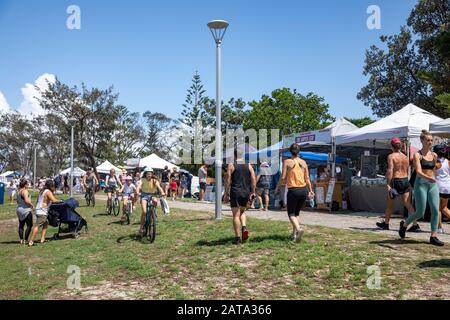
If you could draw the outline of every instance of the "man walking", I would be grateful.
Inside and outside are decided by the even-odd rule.
[[[233,215],[233,223],[235,238],[232,244],[239,244],[248,239],[249,233],[246,224],[246,215],[245,213],[249,200],[255,196],[256,180],[255,173],[252,166],[250,164],[246,164],[242,157],[237,160],[235,164],[229,164],[227,170],[227,176],[225,186],[224,202],[230,202]],[[243,234],[241,239],[240,232]]]
[[[168,168],[168,166],[165,166],[164,170],[161,175],[161,186],[165,194],[170,194],[168,193],[169,185],[170,171]]]
[[[408,177],[409,161],[406,155],[401,152],[402,143],[400,138],[393,138],[391,141],[392,152],[388,157],[388,167],[386,176],[387,180],[388,195],[384,221],[375,223],[378,227],[384,230],[389,230],[389,224],[391,216],[394,210],[394,201],[395,197],[399,196],[402,198],[403,204],[407,209],[410,214],[414,212],[414,209],[410,201],[410,193],[411,189]],[[416,221],[414,221],[413,226],[407,231],[414,232],[419,232],[420,228]]]

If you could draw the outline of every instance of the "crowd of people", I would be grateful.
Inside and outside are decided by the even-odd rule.
[[[445,144],[433,146],[433,136],[425,130],[421,134],[422,149],[414,154],[411,162],[404,153],[404,146],[400,138],[391,139],[392,152],[387,159],[387,207],[384,220],[377,223],[377,227],[389,231],[391,217],[393,213],[395,198],[399,197],[408,213],[408,218],[400,222],[399,233],[401,239],[405,238],[407,232],[421,232],[420,225],[416,222],[423,218],[428,204],[431,218],[431,228],[430,243],[437,246],[445,245],[438,238],[438,234],[443,234],[442,217],[450,218],[448,203],[450,196],[450,164],[448,158],[450,148]],[[139,199],[142,208],[140,234],[142,231],[146,212],[147,202],[156,195],[171,197],[173,201],[190,193],[191,174],[165,168],[156,175],[151,168],[145,168],[143,172],[137,171],[129,173],[125,170],[117,174],[113,168],[104,180],[99,180],[94,170],[90,167],[81,179],[81,185],[85,194],[103,189],[107,196],[107,204],[111,202],[115,192],[121,193],[123,208],[131,201],[133,211]],[[244,159],[236,159],[235,163],[224,166],[224,202],[230,203],[233,214],[234,243],[238,244],[246,241],[249,237],[249,231],[247,227],[246,211],[258,202],[261,210],[267,211],[269,207],[269,192],[274,178],[268,162],[262,162],[257,171],[252,164],[246,164]],[[28,189],[33,185],[25,178],[14,178],[6,187],[12,205],[16,197],[20,243],[27,243],[32,246],[39,229],[42,229],[41,243],[45,241],[48,209],[51,204],[59,201],[55,196],[56,190],[61,189],[63,193],[68,193],[70,180],[69,174],[48,179],[43,177],[36,180],[39,193],[36,205],[32,202]],[[283,161],[281,173],[275,191],[281,201],[282,210],[286,210],[292,229],[291,239],[298,242],[305,231],[300,226],[300,212],[308,201],[314,201],[315,194],[307,163],[299,157],[300,147],[293,143],[290,148],[291,157]],[[199,193],[198,200],[203,201],[208,181],[208,165],[204,164],[198,169],[199,185]],[[342,173],[344,181],[344,194],[351,183],[352,172],[344,162]],[[319,181],[329,174],[325,168],[321,168],[317,175]],[[32,211],[36,216],[34,225]]]
[[[400,138],[394,138],[391,140],[392,152],[388,157],[387,184],[388,191],[387,206],[384,221],[376,223],[378,227],[385,230],[389,230],[389,223],[393,210],[395,197],[401,197],[404,206],[408,212],[408,218],[400,223],[399,234],[401,238],[405,238],[407,232],[420,232],[421,230],[416,220],[423,219],[428,203],[431,219],[431,230],[430,243],[441,247],[444,243],[438,239],[436,235],[445,233],[442,224],[443,215],[450,219],[450,211],[448,208],[448,200],[450,197],[450,169],[448,157],[449,147],[444,144],[440,144],[433,147],[433,137],[428,131],[424,130],[421,135],[422,149],[413,155],[411,166],[409,158],[402,151],[402,143]],[[409,175],[410,165],[413,171],[409,179]],[[412,224],[409,230],[407,227]]]

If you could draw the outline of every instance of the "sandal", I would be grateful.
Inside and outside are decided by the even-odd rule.
[[[28,247],[30,247],[34,246],[34,242],[30,241],[28,244]]]

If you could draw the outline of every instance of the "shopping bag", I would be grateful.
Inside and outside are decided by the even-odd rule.
[[[165,215],[170,214],[170,210],[167,200],[164,198],[160,198],[160,202],[162,209]]]

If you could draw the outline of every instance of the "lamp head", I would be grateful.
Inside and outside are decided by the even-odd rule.
[[[223,20],[215,20],[211,21],[207,24],[209,28],[210,29],[214,39],[217,44],[220,44],[222,41],[229,24],[227,21]]]

